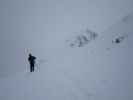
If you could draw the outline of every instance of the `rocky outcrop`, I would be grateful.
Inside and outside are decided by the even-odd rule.
[[[68,43],[70,47],[82,47],[86,45],[91,42],[91,41],[96,39],[98,35],[97,33],[92,31],[88,29],[84,31],[79,33],[79,34],[72,38],[68,40]]]

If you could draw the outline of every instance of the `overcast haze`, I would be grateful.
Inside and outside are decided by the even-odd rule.
[[[131,26],[133,26],[133,1],[131,0],[0,0],[0,56],[1,54],[0,63],[0,100],[45,100],[86,100],[90,99],[95,100],[132,100],[133,96],[132,95],[133,91],[131,83],[133,83],[132,76],[131,72],[133,63],[131,62],[132,56],[132,33],[133,31]],[[66,41],[73,39],[74,36],[84,33],[86,29],[92,30],[98,34],[97,38],[84,46],[80,48],[71,48]],[[27,59],[29,51],[30,52],[37,57],[37,61],[38,69],[35,73],[29,74],[29,67]],[[112,43],[112,40],[119,35],[124,35],[125,37],[120,45]]]

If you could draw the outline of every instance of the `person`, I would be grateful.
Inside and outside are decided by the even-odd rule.
[[[30,52],[28,59],[30,66],[30,72],[34,72],[35,62],[36,57],[34,55],[33,57],[31,53]]]

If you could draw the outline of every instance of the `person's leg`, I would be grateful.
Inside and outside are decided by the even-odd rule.
[[[30,72],[32,72],[32,65],[30,63]]]
[[[34,72],[34,62],[33,64],[32,62],[31,67],[32,72]]]
[[[34,65],[33,63],[32,70],[34,73]]]
[[[31,72],[33,72],[33,68],[32,67],[34,66],[31,66]]]
[[[30,72],[34,72],[34,63],[33,65],[32,62],[30,68],[31,66],[30,71]]]

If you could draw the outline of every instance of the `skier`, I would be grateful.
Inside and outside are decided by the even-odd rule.
[[[36,57],[34,55],[33,57],[31,53],[30,52],[28,59],[30,66],[30,72],[34,72],[35,61]]]

